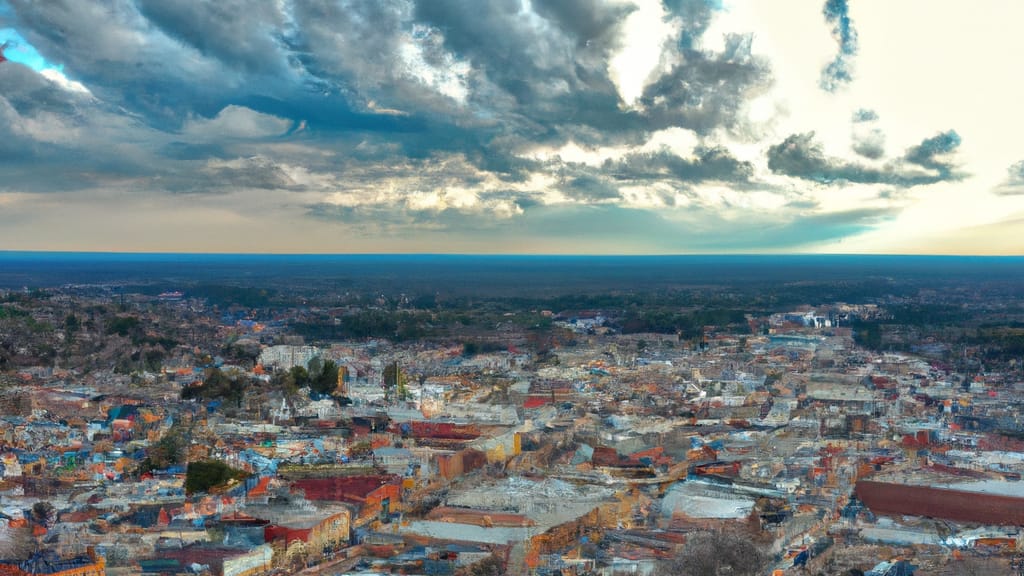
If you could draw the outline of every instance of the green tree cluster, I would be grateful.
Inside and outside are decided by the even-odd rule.
[[[745,310],[714,309],[700,310],[685,313],[664,309],[637,309],[629,311],[621,322],[621,330],[623,334],[641,333],[679,334],[683,338],[693,338],[698,336],[702,333],[705,326],[737,326],[746,325]]]
[[[185,488],[186,494],[190,495],[200,492],[208,492],[212,488],[224,485],[233,480],[239,480],[246,477],[247,473],[233,468],[219,461],[212,460],[189,463],[186,471]]]
[[[141,323],[138,317],[132,316],[118,316],[111,320],[107,325],[105,330],[108,335],[116,334],[123,337],[137,337],[141,329]]]
[[[186,441],[184,428],[176,423],[154,444],[146,449],[146,458],[140,463],[139,472],[144,473],[154,470],[161,470],[180,463],[185,459]]]
[[[282,390],[288,395],[295,395],[299,389],[307,387],[314,393],[329,395],[335,391],[337,386],[340,368],[333,360],[322,361],[319,357],[312,359],[309,363],[309,368],[301,366],[295,366],[286,371],[278,370],[273,376],[271,382],[273,386]]]
[[[183,399],[221,400],[232,403],[236,406],[241,406],[241,402],[249,385],[249,377],[243,373],[226,373],[218,368],[211,368],[206,371],[202,386],[190,386],[183,389],[181,395]]]

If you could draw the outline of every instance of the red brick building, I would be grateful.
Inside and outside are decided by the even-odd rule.
[[[400,503],[402,478],[396,475],[364,475],[358,476],[301,479],[292,483],[292,489],[302,491],[307,500],[337,502],[349,504],[357,507],[357,523],[379,514],[387,514],[397,509]]]

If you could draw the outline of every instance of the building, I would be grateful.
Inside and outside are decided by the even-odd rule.
[[[315,561],[348,545],[350,539],[352,512],[348,506],[327,504],[315,505],[307,501],[296,500],[287,502],[245,506],[244,512],[249,518],[247,524],[250,530],[235,529],[236,537],[245,536],[250,539],[259,536],[253,533],[257,526],[262,526],[264,543],[272,546],[283,553],[279,563],[289,565],[299,562]],[[239,538],[239,543],[245,542]]]
[[[855,495],[874,513],[881,514],[923,516],[961,522],[978,523],[991,525],[1018,526],[1024,525],[1024,498],[1013,496],[934,487],[861,480],[856,484]]]
[[[276,345],[265,348],[261,351],[259,358],[259,364],[265,367],[269,367],[289,369],[295,366],[301,366],[308,369],[309,362],[314,358],[321,356],[321,350],[313,346]]]
[[[186,571],[193,565],[207,567],[214,576],[252,576],[266,572],[272,568],[273,552],[272,548],[266,544],[247,549],[219,546],[192,545],[181,548],[162,549],[158,553],[160,559],[164,561],[176,561],[180,567],[179,572]]]
[[[297,480],[292,485],[293,489],[303,491],[307,500],[346,503],[357,507],[359,511],[357,515],[357,524],[377,515],[387,515],[396,509],[401,497],[401,477],[396,475],[370,475],[321,478],[312,478]]]

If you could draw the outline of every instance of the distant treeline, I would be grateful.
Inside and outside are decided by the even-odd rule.
[[[739,328],[738,332],[746,333],[748,331],[744,310],[717,309],[688,312],[676,312],[664,310],[637,310],[631,311],[621,320],[620,327],[623,334],[643,333],[677,334],[684,339],[691,339],[701,335],[705,327],[710,326]]]
[[[987,361],[1018,360],[1024,356],[1024,322],[1010,319],[1015,315],[1019,317],[1023,311],[1010,307],[985,311],[979,307],[948,304],[901,304],[886,307],[887,314],[882,318],[855,321],[852,326],[855,340],[859,345],[872,350],[913,350],[920,342],[928,340],[959,348],[971,348]]]
[[[998,357],[1019,360],[1024,359],[1024,327],[1002,326],[981,328],[965,335],[964,341],[967,345],[980,347],[985,351],[985,355],[990,358]]]
[[[889,297],[906,297],[914,295],[920,287],[917,283],[875,278],[862,279],[809,281],[795,283],[776,281],[760,283],[653,286],[640,279],[633,289],[601,289],[600,282],[584,290],[551,286],[542,291],[530,284],[524,284],[520,293],[511,296],[501,295],[486,286],[474,295],[466,295],[466,285],[438,283],[425,286],[420,282],[404,287],[397,278],[389,288],[393,293],[385,293],[377,287],[354,284],[349,278],[331,285],[304,284],[283,289],[270,286],[251,286],[246,284],[184,283],[158,283],[150,285],[127,285],[121,288],[126,293],[138,293],[153,296],[165,291],[180,290],[188,297],[203,298],[209,304],[224,308],[232,306],[259,308],[293,306],[298,295],[311,305],[367,305],[383,293],[387,298],[379,307],[392,310],[453,311],[483,309],[509,311],[548,310],[555,312],[578,310],[624,310],[634,307],[664,307],[743,308],[757,310],[775,309],[815,302],[833,302],[866,303]],[[346,289],[339,294],[339,284]]]
[[[298,322],[291,325],[292,331],[311,341],[326,341],[352,339],[379,338],[401,341],[425,337],[433,333],[432,315],[423,312],[377,310],[370,309],[340,317],[337,321],[331,319],[315,322]]]
[[[271,289],[239,286],[212,284],[200,284],[188,288],[188,293],[190,297],[205,298],[209,304],[224,307],[235,305],[252,308],[265,307],[272,303],[276,292]]]
[[[333,341],[349,339],[384,338],[396,341],[407,341],[422,338],[463,338],[467,333],[480,333],[493,332],[498,326],[507,325],[522,331],[545,331],[551,327],[551,318],[529,311],[499,313],[482,304],[475,309],[439,313],[399,310],[365,310],[340,317],[294,323],[291,327],[292,331],[310,341]],[[747,332],[746,310],[718,308],[681,312],[677,309],[633,307],[627,310],[615,309],[601,313],[608,315],[608,325],[625,334],[642,333],[676,334],[687,339],[699,336],[707,326],[727,327],[742,332]]]

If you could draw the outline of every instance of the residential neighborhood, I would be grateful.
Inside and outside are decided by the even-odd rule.
[[[31,365],[33,338],[7,359],[0,420],[0,557],[11,574],[298,574],[670,574],[693,553],[688,547],[708,533],[739,540],[764,560],[759,574],[962,574],[991,565],[1008,574],[1022,544],[1024,441],[1020,434],[1024,380],[1017,360],[985,367],[963,358],[921,353],[863,346],[864,323],[885,317],[886,305],[837,302],[709,323],[688,339],[682,333],[628,332],[614,310],[527,311],[498,317],[499,340],[359,337],[306,343],[292,328],[300,321],[335,313],[340,325],[355,317],[353,310],[282,309],[262,318],[259,308],[215,308],[199,297],[117,293],[79,287],[5,295],[3,331],[48,321],[63,346],[46,362]],[[546,341],[510,321],[518,313],[545,320]]]

